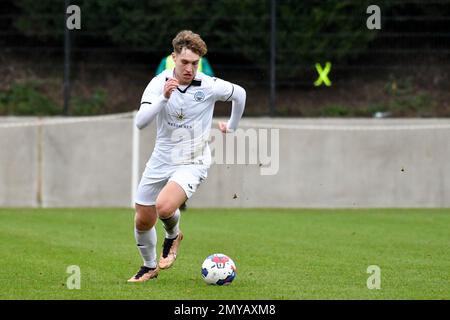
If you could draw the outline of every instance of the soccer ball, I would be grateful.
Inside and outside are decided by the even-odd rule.
[[[202,276],[205,282],[209,284],[216,285],[229,285],[233,281],[236,276],[236,268],[235,264],[231,258],[226,255],[219,253],[208,256],[205,260],[202,265]]]

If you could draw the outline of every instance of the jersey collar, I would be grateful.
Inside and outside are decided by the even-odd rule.
[[[182,93],[186,93],[187,89],[192,86],[201,86],[202,80],[200,79],[196,79],[194,78],[188,86],[183,90],[177,87],[177,90]],[[166,81],[170,78],[166,77],[165,80]],[[175,78],[175,76],[174,71],[173,69],[173,74]]]

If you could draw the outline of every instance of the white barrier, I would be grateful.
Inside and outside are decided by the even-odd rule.
[[[279,130],[278,153],[279,169],[274,175],[261,175],[261,163],[241,164],[215,164],[209,169],[208,177],[188,204],[193,207],[450,207],[450,121],[446,119],[297,119],[243,118],[240,125],[244,133],[260,129]],[[62,118],[30,118],[10,117],[0,118],[0,206],[61,207],[90,207],[94,206],[127,207],[133,199],[135,188],[154,145],[155,129],[153,124],[140,132],[133,127],[133,113],[92,117]],[[258,144],[254,151],[247,148],[249,153],[261,151]],[[261,161],[259,152],[256,156]]]

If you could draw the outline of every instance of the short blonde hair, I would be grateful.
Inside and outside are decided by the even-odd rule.
[[[207,53],[207,47],[205,42],[201,39],[200,35],[196,34],[189,30],[184,30],[179,32],[173,40],[172,43],[174,51],[178,54],[181,53],[182,49],[185,48],[189,49],[193,52],[197,54],[201,57]]]

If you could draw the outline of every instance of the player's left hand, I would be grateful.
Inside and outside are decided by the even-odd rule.
[[[218,124],[219,128],[219,130],[223,133],[231,132],[227,129],[227,122],[223,122],[221,120]]]

